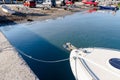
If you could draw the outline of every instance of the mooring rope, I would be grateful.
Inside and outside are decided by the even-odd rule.
[[[12,48],[13,47],[15,49],[21,54],[31,59],[39,62],[48,63],[55,63],[67,61],[70,59],[68,58],[62,59],[50,61],[39,59],[33,57],[29,55],[18,49],[13,46],[10,46],[7,41],[5,41],[1,43],[0,46],[0,52],[2,52],[4,50],[8,50],[8,48]]]
[[[58,60],[54,60],[52,61],[39,59],[33,57],[29,55],[18,49],[16,49],[19,53],[35,61],[46,63],[55,63],[67,61],[70,59],[68,58]]]

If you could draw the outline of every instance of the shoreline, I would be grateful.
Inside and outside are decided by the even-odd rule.
[[[35,8],[31,8],[25,7],[21,5],[6,5],[8,6],[12,9],[16,11],[16,14],[13,15],[7,14],[5,12],[4,13],[0,7],[0,11],[1,9],[0,16],[0,21],[1,25],[13,24],[17,24],[29,22],[36,21],[43,21],[48,19],[52,19],[60,17],[63,17],[67,15],[70,15],[76,12],[80,12],[85,10],[87,8],[82,7],[84,8],[81,7],[82,4],[81,3],[77,3],[76,6],[80,6],[78,8],[74,8],[70,10],[64,10],[64,8],[58,8],[60,7],[56,8],[53,8],[44,10],[40,7],[39,6]]]
[[[32,12],[26,13],[18,13],[22,15],[21,16],[15,15],[8,15],[10,14],[0,16],[0,23],[2,24],[11,23],[15,23],[16,24],[29,22],[36,21],[42,21],[48,19],[53,19],[59,17],[65,16],[68,15],[73,14],[73,12],[67,11],[60,9],[62,10],[56,9],[53,9],[49,10],[41,10],[37,12],[34,12],[30,13]],[[32,11],[37,11],[35,9]]]

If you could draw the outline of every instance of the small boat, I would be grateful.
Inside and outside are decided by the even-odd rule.
[[[34,0],[25,0],[23,4],[23,5],[31,8],[35,8],[36,6],[36,1]]]
[[[72,71],[76,80],[120,80],[120,51],[111,49],[99,48],[78,48],[74,47],[71,43],[67,43],[63,46],[68,50],[70,50],[70,60],[69,58],[71,69]]]
[[[2,9],[5,13],[14,14],[16,12],[13,10],[9,7],[5,5],[2,5],[1,7]]]
[[[89,0],[82,0],[82,3],[92,5],[90,6],[94,5],[92,6],[98,6],[98,2],[96,2],[92,0],[93,1]]]
[[[82,3],[87,4],[97,6],[98,4],[98,2],[86,1],[88,2],[84,2]]]
[[[72,0],[65,0],[67,6],[68,5],[73,5],[74,3],[74,1]]]
[[[108,6],[99,6],[99,9],[104,10],[119,10],[119,8],[118,7]]]

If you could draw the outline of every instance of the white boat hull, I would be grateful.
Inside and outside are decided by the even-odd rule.
[[[3,11],[3,12],[11,14],[14,14],[15,12],[15,11],[11,9],[7,6],[6,5],[2,5],[1,7]]]
[[[120,60],[120,51],[112,50],[108,49],[94,48],[87,48],[85,49],[75,49],[71,51],[70,56],[70,63],[72,71],[76,79],[77,80],[120,80],[120,69],[118,69],[112,66],[109,62],[110,59],[115,58],[119,58]]]

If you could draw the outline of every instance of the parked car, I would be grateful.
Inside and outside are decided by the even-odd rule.
[[[34,0],[27,0],[24,2],[24,6],[31,7],[36,7],[36,1]]]

